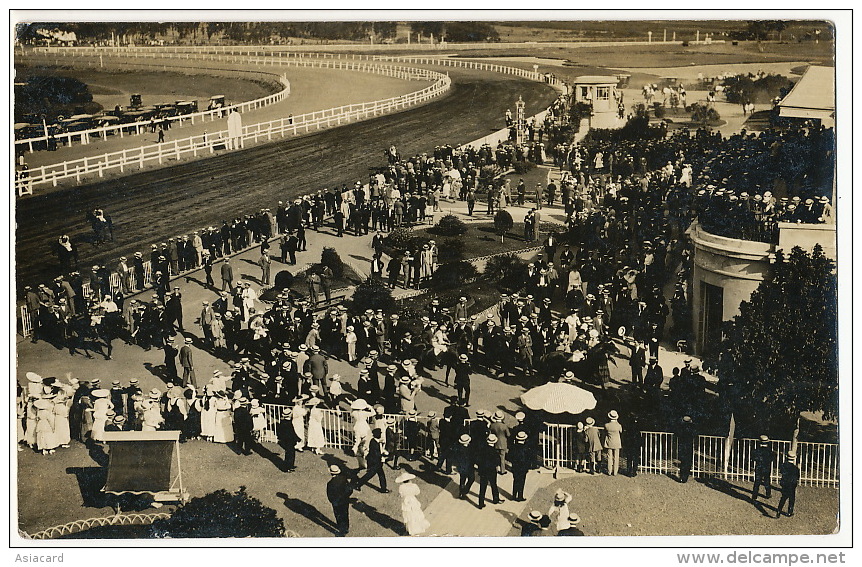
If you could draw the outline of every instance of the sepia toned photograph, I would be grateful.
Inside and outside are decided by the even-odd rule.
[[[840,41],[853,33],[825,13],[703,11],[658,20],[649,12],[609,12],[604,19],[572,12],[161,12],[11,11],[11,165],[13,430],[10,537],[19,545],[104,545],[119,539],[156,547],[171,539],[199,545],[231,538],[299,538],[266,544],[328,546],[327,538],[416,538],[406,545],[458,545],[458,538],[582,537],[564,546],[612,546],[612,536],[832,536],[848,527],[840,472],[849,462],[849,347],[840,349],[845,397],[839,396],[839,324],[849,339],[849,293],[839,301],[839,233],[851,229],[850,182],[838,166],[849,155],[850,105],[836,109]]]

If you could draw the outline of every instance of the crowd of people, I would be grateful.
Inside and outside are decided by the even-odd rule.
[[[524,233],[537,239],[539,209],[560,199],[567,217],[566,234],[548,233],[541,252],[527,267],[524,292],[508,295],[484,318],[469,312],[465,296],[450,310],[433,299],[416,326],[374,309],[352,314],[344,305],[332,305],[315,315],[315,303],[284,292],[265,310],[248,282],[235,282],[229,256],[249,246],[259,245],[264,280],[268,280],[269,239],[279,235],[283,263],[306,247],[306,229],[317,230],[329,222],[339,237],[346,231],[359,235],[421,221],[441,199],[469,201],[471,192],[486,190],[490,201],[512,206],[506,184],[496,182],[486,168],[493,163],[503,167],[520,157],[512,144],[474,148],[437,147],[433,153],[402,159],[397,154],[365,184],[321,191],[270,210],[151,246],[152,300],[125,297],[145,288],[142,255],[136,252],[132,266],[120,258],[118,289],[103,266],[94,266],[87,295],[72,261],[50,287],[27,288],[25,301],[36,320],[33,339],[63,340],[71,353],[98,351],[110,359],[112,339],[164,349],[166,389],[144,392],[133,383],[101,390],[99,383],[65,383],[28,374],[29,388],[19,390],[19,440],[48,455],[73,439],[98,443],[103,430],[178,428],[184,438],[236,444],[241,452],[249,455],[271,427],[285,452],[283,471],[294,471],[296,450],[320,451],[328,444],[322,423],[325,411],[342,413],[353,428],[353,452],[365,474],[338,489],[349,493],[377,475],[381,490],[388,491],[383,465],[399,468],[399,458],[425,456],[446,474],[454,467],[460,474],[460,496],[465,499],[478,473],[480,507],[484,506],[488,486],[494,503],[499,503],[498,477],[512,472],[515,500],[523,499],[523,475],[538,465],[540,424],[519,413],[510,427],[503,412],[470,411],[471,376],[478,371],[504,378],[516,371],[549,379],[578,379],[608,388],[610,381],[609,363],[622,337],[629,346],[633,386],[656,392],[665,378],[657,360],[671,306],[677,337],[682,335],[688,302],[686,278],[691,255],[682,233],[695,216],[710,227],[724,222],[745,236],[751,225],[737,207],[744,206],[755,219],[758,214],[796,214],[800,223],[834,218],[828,198],[797,213],[765,193],[738,205],[734,188],[750,181],[729,172],[728,147],[754,158],[768,140],[811,140],[815,132],[744,135],[727,139],[701,131],[647,141],[586,141],[564,157],[568,174],[560,184],[537,188]],[[622,428],[615,410],[601,429],[591,415],[578,425],[573,441],[578,469],[596,473],[604,453],[607,474],[617,474],[622,451],[630,475],[636,475],[640,434],[636,415],[626,417]],[[183,326],[182,292],[169,288],[169,277],[202,266],[219,298],[200,306],[201,338],[196,342]],[[431,368],[446,367],[444,387],[452,387],[450,403],[442,415],[421,414],[416,401]],[[697,368],[687,366],[674,372],[670,389],[688,404],[680,426],[687,429],[705,386]],[[191,347],[205,348],[234,365],[231,376],[197,377]],[[343,378],[328,370],[332,358],[354,364],[357,374]],[[221,260],[221,290],[217,290],[211,275],[215,260]],[[725,175],[721,189],[698,188],[707,181]],[[265,416],[264,403],[282,406],[280,416]],[[428,247],[428,272],[434,269],[434,251]],[[668,303],[663,290],[674,284],[674,296]],[[515,191],[523,205],[526,188]]]

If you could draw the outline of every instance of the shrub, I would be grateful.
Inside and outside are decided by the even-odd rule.
[[[443,216],[431,230],[435,234],[442,236],[458,236],[467,232],[468,228],[466,224],[456,216],[451,214],[448,214]]]
[[[453,262],[458,262],[464,259],[466,245],[464,239],[448,238],[438,243],[438,262],[441,264]]]
[[[193,499],[176,509],[169,518],[157,520],[150,526],[151,533],[154,537],[165,538],[283,537],[285,533],[284,523],[275,510],[264,505],[257,499],[248,495],[245,487],[241,486],[237,492],[231,493],[223,489]]]
[[[664,118],[665,114],[665,107],[660,103],[655,101],[654,106],[654,115],[656,119],[659,119]]]
[[[330,268],[335,278],[341,278],[344,274],[344,264],[336,250],[330,247],[324,247],[321,256],[321,264]]]
[[[463,285],[475,279],[478,275],[478,270],[472,263],[464,261],[459,261],[440,265],[434,273],[431,279],[431,287],[435,289],[440,289]]]
[[[536,167],[535,163],[529,160],[520,160],[514,162],[513,167],[516,174],[521,175],[525,174]]]
[[[357,286],[355,290],[351,302],[351,306],[354,313],[362,313],[368,309],[376,310],[380,309],[385,313],[390,313],[396,311],[396,304],[390,288],[381,282],[373,279],[369,278]]]
[[[384,244],[398,250],[404,250],[408,248],[409,243],[414,237],[413,230],[409,227],[398,227],[391,231],[384,239]]]
[[[483,276],[488,282],[495,282],[501,287],[510,290],[517,290],[524,286],[526,281],[527,269],[527,263],[515,254],[510,253],[490,257],[485,265]]]
[[[500,209],[495,215],[494,220],[495,231],[501,236],[501,242],[505,235],[513,226],[513,219],[510,213],[504,209]]]
[[[720,120],[720,114],[712,107],[708,105],[697,103],[692,104],[692,122],[702,125],[705,125],[716,122]]]

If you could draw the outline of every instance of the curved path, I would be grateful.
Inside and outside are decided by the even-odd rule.
[[[220,156],[126,176],[119,179],[90,184],[16,202],[16,263],[18,284],[47,282],[58,273],[51,245],[64,233],[76,238],[90,236],[84,215],[95,207],[103,207],[115,222],[115,242],[97,249],[86,243],[79,244],[80,268],[99,262],[112,267],[120,255],[130,256],[135,250],[147,253],[150,244],[220,222],[229,217],[252,212],[297,195],[366,178],[369,167],[382,165],[382,150],[394,142],[404,156],[432,150],[435,145],[466,143],[502,127],[502,117],[520,94],[524,99],[528,116],[546,108],[558,95],[547,85],[491,73],[450,71],[454,85],[449,94],[431,103],[412,110]]]

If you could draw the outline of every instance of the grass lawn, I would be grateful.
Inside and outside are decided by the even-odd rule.
[[[778,519],[774,517],[780,494],[776,489],[763,508],[755,507],[749,500],[752,486],[750,482],[691,479],[684,485],[666,476],[640,474],[635,478],[600,475],[568,475],[547,487],[539,490],[524,508],[523,518],[532,510],[547,511],[551,504],[556,490],[561,489],[574,495],[569,509],[581,516],[581,528],[587,536],[776,535],[789,534],[830,534],[838,528],[838,489],[804,487],[798,488],[795,516]],[[517,536],[521,530],[513,528],[508,535]],[[768,518],[761,510],[770,513]],[[548,535],[556,532],[550,529]]]
[[[172,103],[181,98],[199,99],[199,110],[206,110],[206,101],[215,94],[224,94],[229,104],[264,97],[277,91],[281,88],[274,80],[271,84],[261,80],[251,80],[231,75],[230,79],[207,72],[197,74],[169,71],[159,72],[136,69],[127,71],[78,68],[16,65],[16,70],[19,75],[44,75],[73,77],[87,84],[94,101],[106,108],[112,108],[116,104],[129,105],[129,93],[140,93],[145,106],[160,103]]]
[[[357,460],[338,450],[328,449],[321,457],[307,451],[297,454],[297,473],[284,474],[277,468],[283,454],[275,444],[266,443],[260,452],[251,456],[238,455],[228,446],[200,441],[191,441],[181,445],[184,486],[194,498],[222,488],[232,492],[246,485],[249,494],[275,510],[284,519],[286,527],[304,537],[332,536],[333,511],[326,497],[326,483],[329,479],[328,466],[335,463],[355,468]],[[18,528],[30,533],[77,520],[114,515],[113,510],[100,491],[105,481],[106,469],[98,465],[106,459],[103,455],[92,453],[79,443],[73,442],[72,447],[46,457],[28,450],[18,453],[18,470],[23,479],[18,488],[19,508]],[[401,471],[394,471],[386,467],[386,474],[391,494],[378,493],[376,478],[354,496],[357,500],[351,507],[351,536],[377,537],[400,535],[402,531],[400,501],[394,480]],[[425,509],[449,479],[425,472],[423,461],[405,461],[402,468],[419,476],[421,492],[418,498]],[[148,508],[140,513],[171,512],[172,505],[158,509]]]

